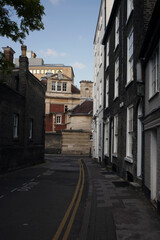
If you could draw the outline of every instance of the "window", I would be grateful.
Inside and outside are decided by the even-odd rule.
[[[107,76],[106,83],[106,109],[108,107],[109,103],[109,76]]]
[[[99,94],[100,92],[99,101],[100,99],[99,103],[99,106],[102,106],[102,80],[100,80],[100,89]]]
[[[106,69],[109,65],[109,41],[108,39],[106,46]]]
[[[57,91],[61,91],[61,82],[57,82]]]
[[[38,70],[37,68],[37,74],[41,73],[40,72],[39,68]]]
[[[32,73],[33,71],[30,69],[29,71]]]
[[[133,81],[133,29],[132,29],[128,37],[127,42],[127,83],[131,83],[129,82]]]
[[[128,19],[133,9],[133,0],[127,0],[127,17]]]
[[[18,138],[18,133],[19,119],[19,115],[18,114],[14,114],[13,117],[13,138]]]
[[[44,68],[43,70],[42,68],[41,73],[44,74],[45,72]]]
[[[29,124],[29,138],[30,140],[33,139],[33,119],[30,119]]]
[[[115,79],[114,94],[114,98],[117,98],[119,94],[118,91],[119,93],[118,89],[119,91],[119,58],[117,58],[115,64]]]
[[[151,59],[150,62],[150,86],[149,90],[150,88],[149,97],[150,97],[154,96],[157,91],[158,75],[159,59],[159,49],[157,48],[153,54]]]
[[[66,104],[65,106],[65,112],[69,111],[68,110],[68,106]]]
[[[127,140],[126,147],[127,149],[126,148],[127,157],[133,158],[133,152],[132,154],[133,150],[133,106],[129,106],[127,109],[127,136],[126,140]]]
[[[67,91],[67,83],[65,82],[63,82],[63,91]]]
[[[117,154],[118,146],[118,115],[114,116],[114,154]]]
[[[61,124],[61,116],[59,115],[57,116],[56,117],[56,122],[57,124]]]
[[[105,125],[105,129],[104,144],[104,155],[107,155],[108,157],[109,153],[109,125],[110,121],[109,123],[109,117],[106,121]]]
[[[52,81],[51,86],[52,91],[56,91],[56,82]]]
[[[33,73],[33,74],[37,74],[35,73],[37,72],[34,68]]]
[[[119,43],[119,16],[120,14],[118,10],[118,13],[116,17],[115,28],[115,49]]]

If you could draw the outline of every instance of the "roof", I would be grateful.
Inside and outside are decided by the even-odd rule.
[[[86,100],[82,103],[78,105],[72,110],[71,111],[71,115],[91,115],[93,111],[93,101],[94,100],[88,99]]]
[[[74,85],[72,83],[71,88],[71,92],[74,94],[80,94],[80,90]]]

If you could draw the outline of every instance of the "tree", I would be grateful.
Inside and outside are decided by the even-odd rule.
[[[9,38],[15,42],[19,41],[22,45],[24,38],[29,34],[29,31],[39,30],[44,29],[44,25],[42,21],[43,14],[44,15],[45,15],[44,11],[44,7],[45,6],[41,5],[40,0],[0,0],[0,36]],[[3,67],[7,65],[6,64],[2,53],[0,51],[0,68],[3,69]]]

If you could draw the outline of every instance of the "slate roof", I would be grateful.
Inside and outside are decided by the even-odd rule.
[[[80,94],[80,90],[75,86],[72,84],[71,87],[71,92],[74,94]]]
[[[93,100],[89,99],[86,100],[82,103],[78,105],[72,110],[71,111],[71,115],[92,115],[93,109]]]

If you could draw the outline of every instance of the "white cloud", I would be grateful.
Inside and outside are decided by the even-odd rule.
[[[86,66],[82,63],[76,62],[71,65],[75,68],[82,69],[86,68]]]
[[[53,49],[47,49],[46,51],[42,50],[40,50],[40,53],[46,56],[50,56],[57,57],[59,56],[64,57],[67,55],[65,52],[59,53]]]
[[[59,2],[59,0],[50,0],[50,1],[53,5],[57,5]]]

